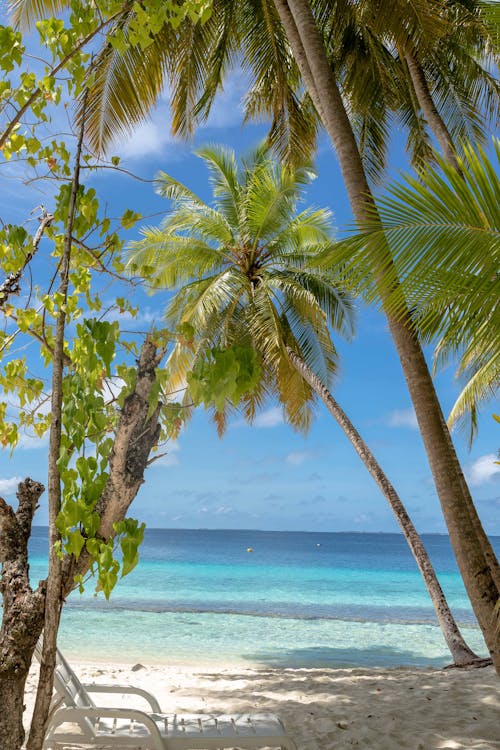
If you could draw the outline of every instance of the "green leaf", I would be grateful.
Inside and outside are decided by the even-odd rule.
[[[130,229],[142,218],[142,214],[134,212],[130,209],[127,209],[122,216],[121,221],[121,225],[126,229]]]
[[[67,534],[67,540],[64,545],[64,548],[68,554],[72,554],[77,560],[79,557],[82,549],[85,544],[85,540],[80,531],[78,530],[69,531]]]
[[[143,523],[139,524],[136,519],[127,518],[120,522],[114,524],[114,528],[117,534],[120,534],[120,545],[122,552],[122,577],[130,573],[137,564],[139,559],[138,549],[144,538],[145,524]]]

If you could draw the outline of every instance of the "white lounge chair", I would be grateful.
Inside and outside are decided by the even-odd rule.
[[[55,691],[44,746],[44,750],[61,750],[68,748],[88,748],[94,750],[210,750],[220,748],[281,748],[285,750],[297,750],[294,741],[286,734],[285,729],[279,718],[271,714],[215,715],[204,714],[190,715],[163,714],[155,697],[146,691],[136,687],[115,685],[83,684],[58,650],[54,682]],[[125,708],[111,708],[99,706],[90,698],[90,693],[114,693],[139,695],[149,703],[151,712]],[[37,646],[36,657],[40,658],[40,650]]]

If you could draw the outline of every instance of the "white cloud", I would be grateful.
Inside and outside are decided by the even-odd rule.
[[[23,478],[19,476],[14,476],[7,479],[0,479],[0,494],[10,495],[14,494],[17,489],[19,482],[23,481]]]
[[[163,162],[168,158],[168,162],[182,158],[189,152],[188,147],[171,134],[171,119],[168,99],[162,98],[149,119],[136,126],[130,135],[123,135],[112,144],[107,150],[107,154],[120,156],[124,160],[136,162],[145,158],[161,155]]]
[[[248,89],[248,80],[242,69],[231,72],[228,76],[224,83],[223,89],[219,91],[210,112],[207,122],[202,125],[203,128],[213,128],[222,129],[241,124],[243,117],[243,98]]]
[[[153,121],[146,121],[135,128],[132,134],[121,141],[112,145],[109,150],[110,154],[115,154],[125,159],[134,160],[161,153],[172,141],[166,121],[162,126]]]
[[[171,132],[170,91],[166,87],[149,119],[136,127],[130,136],[123,136],[115,141],[108,149],[109,155],[117,155],[126,160],[135,162],[145,158],[160,155],[164,161],[168,157],[169,162],[184,158],[190,151],[189,147],[180,140],[174,137]],[[248,88],[246,74],[240,69],[231,72],[225,80],[223,89],[217,94],[207,121],[201,124],[200,131],[205,128],[222,129],[241,124],[243,117],[243,109],[242,100]]]
[[[162,311],[155,311],[149,307],[142,309],[134,316],[128,311],[121,311],[114,307],[114,308],[108,311],[102,318],[110,322],[118,321],[122,324],[126,324],[128,329],[135,330],[146,327],[149,328],[151,324],[160,319],[162,315]]]
[[[418,429],[418,422],[413,407],[410,408],[392,411],[387,420],[388,427],[405,427],[416,430]]]
[[[41,438],[33,434],[20,433],[19,438],[16,449],[25,450],[43,449],[49,446],[49,431],[47,430]]]
[[[256,417],[253,423],[254,426],[258,428],[270,428],[284,423],[283,413],[281,407],[275,407],[263,412]]]
[[[291,465],[297,466],[301,465],[311,457],[311,453],[308,451],[297,451],[291,452],[286,456],[286,462]]]
[[[478,458],[474,463],[470,465],[466,471],[466,476],[468,481],[471,486],[478,486],[488,482],[496,475],[500,473],[500,465],[496,464],[497,457],[493,454],[487,454]]]

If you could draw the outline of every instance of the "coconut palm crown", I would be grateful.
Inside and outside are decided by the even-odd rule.
[[[332,272],[310,268],[310,263],[331,244],[331,214],[325,209],[306,209],[297,213],[297,205],[314,174],[310,168],[290,169],[272,160],[265,148],[259,148],[238,167],[233,150],[218,146],[208,146],[196,151],[210,169],[214,204],[207,204],[186,187],[163,172],[157,176],[157,191],[172,201],[172,209],[160,227],[143,229],[143,238],[130,246],[128,264],[131,271],[140,273],[149,279],[152,289],[177,290],[165,309],[166,322],[171,328],[189,323],[196,333],[189,346],[182,342],[176,343],[168,363],[171,387],[185,385],[187,372],[211,346],[226,346],[242,343],[252,346],[260,356],[262,370],[258,387],[244,402],[244,414],[250,421],[270,393],[278,393],[288,421],[297,429],[306,430],[311,419],[312,391],[289,361],[287,346],[296,351],[326,386],[336,368],[336,352],[330,333],[330,326],[344,336],[352,334],[352,304],[346,292],[336,283]]]

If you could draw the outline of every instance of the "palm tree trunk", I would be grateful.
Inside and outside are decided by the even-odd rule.
[[[288,347],[287,352],[294,367],[323,402],[351,443],[388,502],[401,528],[423,578],[434,607],[440,627],[456,667],[462,667],[474,664],[483,665],[485,660],[477,656],[467,645],[449,607],[429,557],[420,537],[395,489],[370,450],[346,414],[332,395],[301,357]]]
[[[417,100],[431,131],[435,137],[441,148],[444,157],[456,170],[460,174],[461,172],[452,138],[435,105],[425,77],[425,73],[414,56],[408,51],[404,51],[403,55],[406,61]],[[472,502],[468,504],[471,520],[492,573],[493,578],[500,592],[500,566],[489,540],[483,528],[475,507]],[[466,497],[470,497],[466,485],[464,489]]]
[[[435,105],[427,83],[424,71],[412,53],[405,49],[404,56],[415,93],[416,97],[425,119],[430,129],[434,135],[441,149],[446,160],[450,162],[457,171],[461,171],[459,165],[451,136]]]
[[[497,626],[495,607],[499,597],[499,592],[475,529],[468,506],[472,503],[441,409],[423,353],[413,328],[409,311],[404,312],[396,317],[386,311],[390,331],[396,346],[406,381],[412,400],[451,541],[463,580],[495,666],[500,674],[500,631]],[[288,0],[288,7],[293,18],[294,32],[289,34],[291,21],[290,16],[282,12],[281,2],[275,3],[294,55],[305,56],[315,82],[315,88],[321,98],[321,117],[337,153],[351,206],[356,219],[361,224],[376,221],[375,203],[368,184],[353,132],[333,73],[330,67],[324,46],[307,0]],[[392,258],[388,247],[384,263],[372,269],[375,278],[380,279],[393,270]],[[300,37],[301,47],[294,49],[294,34]],[[382,302],[388,293],[381,287]]]

